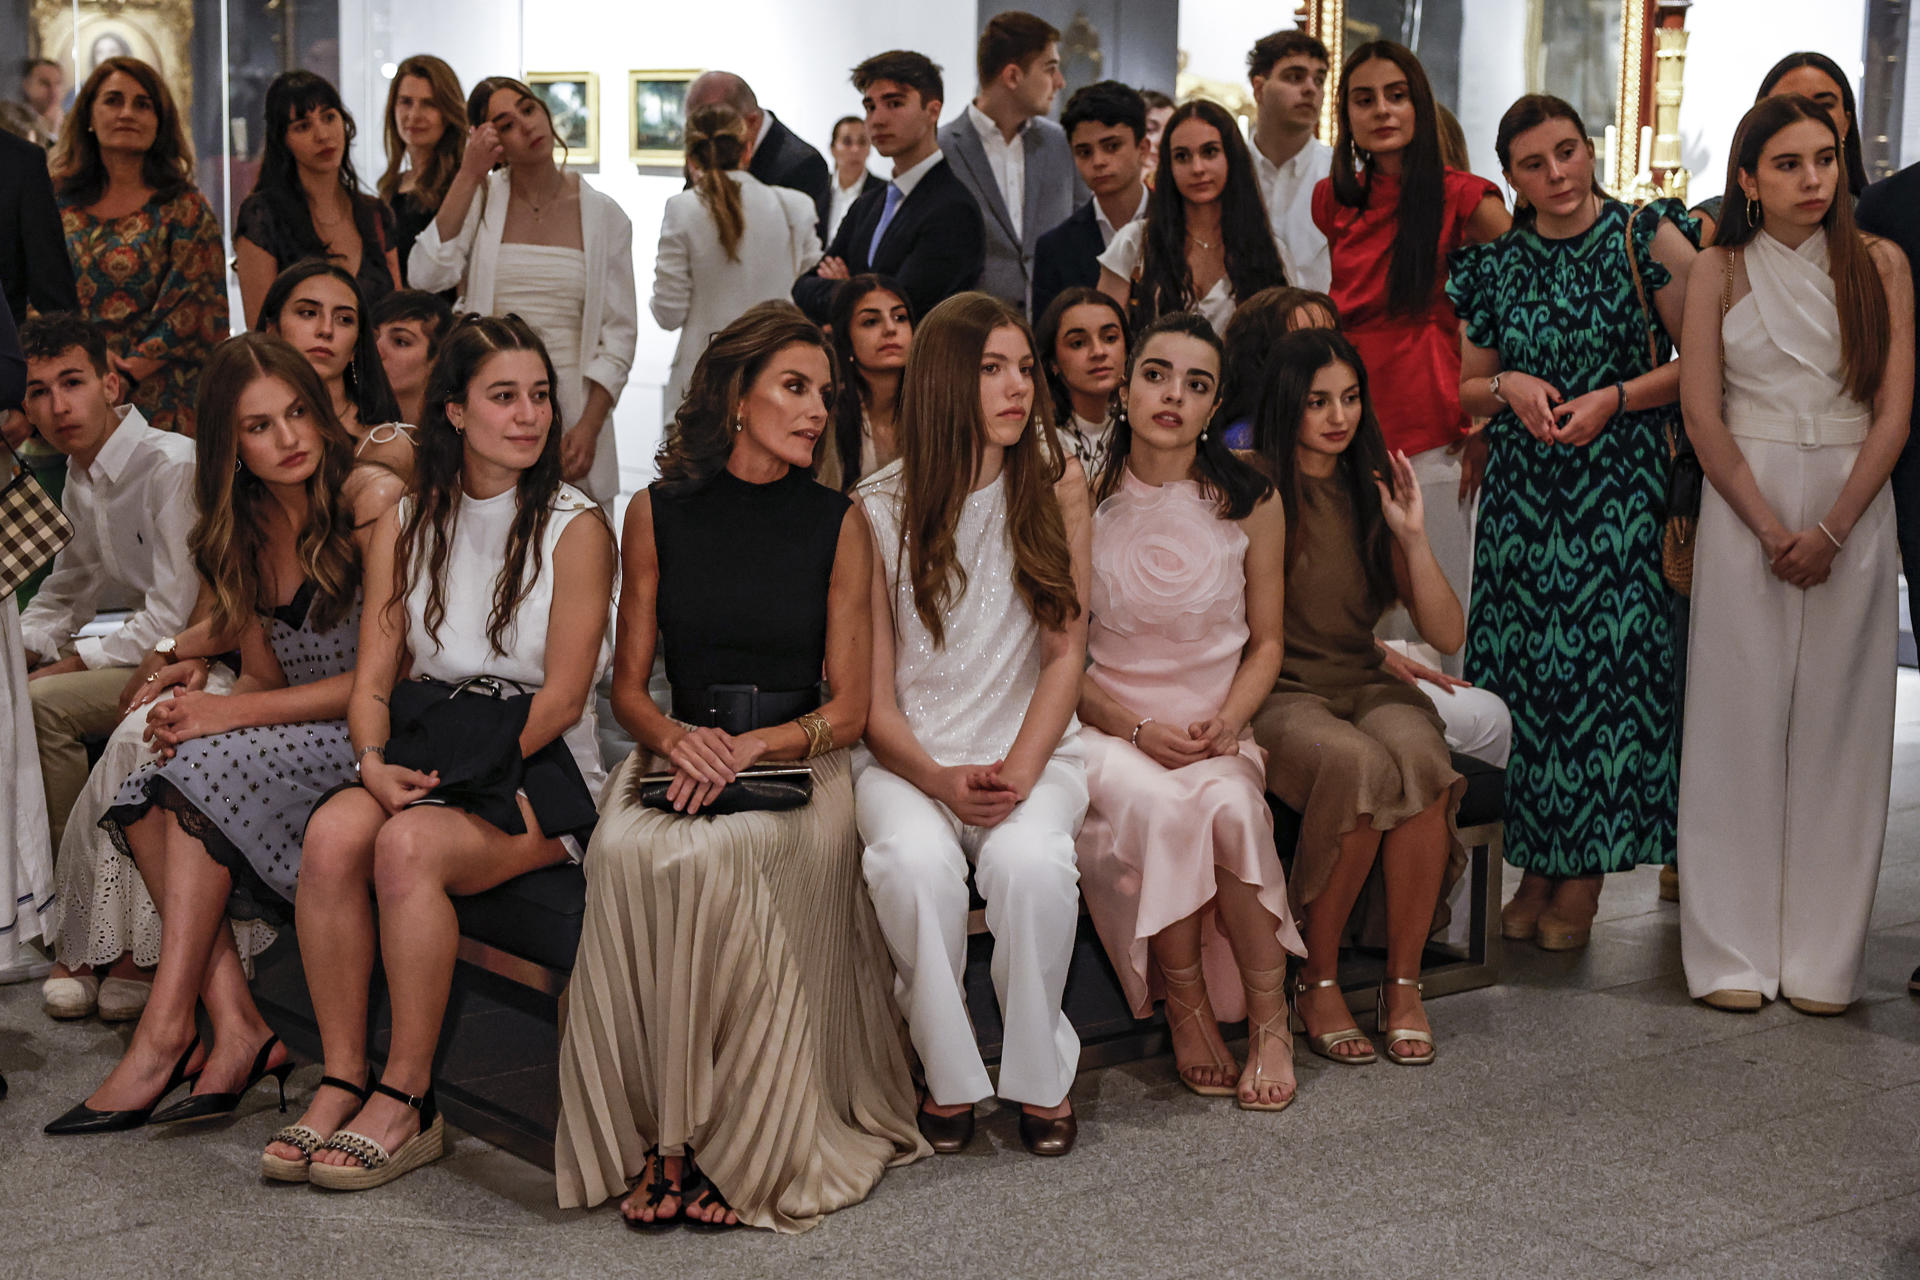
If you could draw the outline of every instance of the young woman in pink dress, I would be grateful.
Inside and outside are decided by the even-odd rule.
[[[1181,311],[1154,322],[1139,341],[1107,460],[1096,484],[1089,659],[1079,703],[1091,804],[1076,844],[1084,897],[1137,1018],[1150,1016],[1155,997],[1165,996],[1179,1078],[1195,1094],[1234,1097],[1245,1110],[1280,1110],[1296,1092],[1284,992],[1287,957],[1306,953],[1291,916],[1265,795],[1265,754],[1253,741],[1249,722],[1275,684],[1282,658],[1284,518],[1270,482],[1232,453],[1208,427],[1219,399],[1222,344],[1205,318]],[[1233,1062],[1216,1020],[1245,1015],[1250,1026],[1246,1066]]]

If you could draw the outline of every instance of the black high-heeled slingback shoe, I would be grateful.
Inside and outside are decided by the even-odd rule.
[[[200,1045],[197,1035],[178,1061],[164,1084],[151,1102],[142,1108],[122,1110],[96,1110],[83,1103],[76,1105],[44,1127],[44,1134],[58,1136],[121,1132],[137,1128],[146,1124],[159,1102],[188,1079],[187,1065]]]
[[[278,1035],[272,1035],[258,1052],[245,1082],[238,1091],[191,1095],[151,1116],[148,1123],[155,1125],[175,1123],[228,1115],[236,1110],[244,1094],[263,1079],[273,1077],[279,1087],[279,1109],[283,1114],[286,1110],[285,1086],[296,1065],[291,1057],[280,1065],[269,1069],[265,1064],[280,1041]]]

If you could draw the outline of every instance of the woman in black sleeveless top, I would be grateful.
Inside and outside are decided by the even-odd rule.
[[[891,993],[892,968],[861,878],[847,749],[864,732],[871,663],[871,534],[849,499],[811,479],[814,447],[827,430],[832,367],[821,333],[788,303],[757,305],[708,344],[660,456],[660,478],[626,515],[613,699],[615,714],[640,745],[610,779],[585,863],[589,888],[562,1052],[556,1178],[562,1206],[593,1206],[637,1184],[621,1206],[628,1225],[647,1230],[680,1219],[797,1231],[866,1196],[886,1167],[925,1155]],[[811,802],[787,812],[700,813],[738,772],[757,762],[807,760],[814,771]],[[647,694],[656,645],[662,646],[673,691],[670,717]],[[640,804],[641,776],[669,771],[671,812]]]

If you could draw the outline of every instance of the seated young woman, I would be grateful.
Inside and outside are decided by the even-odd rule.
[[[322,800],[307,826],[296,906],[298,936],[331,1086],[320,1090],[298,1125],[275,1136],[262,1164],[268,1176],[350,1191],[380,1185],[442,1155],[445,1141],[429,1075],[450,989],[459,932],[450,895],[476,894],[527,872],[574,857],[590,834],[602,780],[590,693],[603,658],[614,568],[613,536],[592,501],[562,480],[552,366],[536,335],[519,319],[475,316],[454,328],[430,377],[414,492],[378,522],[367,555],[365,606],[348,720],[360,779]],[[376,950],[377,941],[392,1006],[392,1039],[381,1078],[364,1100],[369,987]],[[415,766],[386,759],[386,747],[404,745]]]
[[[262,302],[257,329],[283,338],[310,361],[327,388],[334,413],[355,441],[355,459],[382,464],[410,483],[415,465],[415,428],[404,422],[378,350],[376,329],[358,282],[339,265],[320,259],[303,259],[276,275]]]
[[[1255,420],[1256,440],[1286,511],[1286,649],[1278,681],[1253,723],[1257,742],[1268,752],[1267,788],[1303,816],[1291,878],[1293,900],[1303,914],[1307,956],[1294,989],[1296,1008],[1311,1051],[1346,1065],[1374,1062],[1377,1054],[1349,1015],[1338,984],[1338,953],[1356,902],[1378,863],[1384,885],[1388,959],[1375,1010],[1388,1060],[1416,1066],[1433,1061],[1434,1041],[1420,1002],[1419,965],[1446,886],[1466,861],[1453,822],[1466,782],[1453,768],[1440,720],[1426,694],[1386,672],[1372,630],[1389,605],[1404,600],[1422,637],[1445,653],[1464,644],[1464,614],[1426,540],[1421,492],[1404,453],[1388,453],[1369,396],[1367,372],[1352,345],[1334,330],[1309,329],[1288,334],[1277,346]]]
[[[188,690],[151,704],[146,732],[159,758],[137,769],[121,787],[101,823],[135,863],[158,908],[164,934],[151,996],[122,1061],[90,1098],[47,1126],[49,1134],[103,1132],[232,1112],[244,1091],[270,1073],[284,1086],[292,1062],[253,1004],[226,917],[286,922],[307,814],[323,789],[351,777],[353,758],[343,717],[352,680],[363,545],[374,520],[399,498],[400,482],[382,469],[354,467],[352,446],[310,364],[279,339],[248,333],[223,342],[205,366],[197,408],[196,497],[200,512],[190,543],[212,607],[206,630],[213,644],[241,652],[241,674],[228,693]],[[194,1094],[154,1116],[159,1101],[197,1071]],[[215,1040],[203,1048],[196,1033],[196,1006],[206,1006]]]
[[[897,427],[901,377],[911,349],[915,320],[911,300],[903,287],[891,277],[866,272],[845,281],[836,289],[827,327],[839,366],[846,380],[832,406],[830,432],[816,452],[814,473],[820,482],[843,492],[899,456]]]
[[[614,773],[587,860],[588,895],[561,1056],[556,1175],[562,1207],[598,1204],[640,1179],[621,1211],[633,1227],[666,1227],[682,1217],[711,1226],[752,1225],[796,1232],[865,1197],[888,1167],[926,1153],[915,1126],[913,1089],[889,993],[893,971],[860,878],[848,748],[865,730],[871,665],[871,538],[857,506],[809,476],[835,389],[825,338],[791,303],[760,303],[708,341],[659,458],[659,478],[626,512],[613,693],[615,714],[640,745]],[[812,773],[811,800],[787,812],[705,812],[726,786],[754,763],[806,762]],[[673,697],[669,716],[647,694],[656,649],[663,649]],[[671,774],[664,810],[641,803],[641,779],[653,770]]]
[[[928,1084],[917,1122],[937,1152],[958,1152],[973,1138],[975,1102],[996,1092],[979,1052],[963,993],[970,860],[994,941],[993,980],[1005,1028],[997,1095],[1021,1106],[1021,1142],[1035,1156],[1067,1155],[1078,1132],[1067,1095],[1077,1068],[1079,1038],[1061,1006],[1080,908],[1073,841],[1088,802],[1075,709],[1085,654],[1085,590],[1090,521],[1083,469],[1055,441],[1037,382],[1032,335],[1016,311],[984,293],[952,296],[929,313],[917,335],[902,389],[902,459],[864,482],[857,495],[873,528],[878,557],[873,578],[873,688],[866,742],[855,758],[855,797],[864,875],[899,976],[895,988]]]
[[[1035,334],[1060,438],[1091,478],[1102,472],[1120,403],[1120,391],[1128,356],[1128,324],[1123,306],[1091,286],[1074,286],[1059,293],[1041,317]]]
[[[1295,1090],[1285,984],[1288,956],[1306,952],[1291,916],[1265,794],[1266,759],[1249,726],[1281,668],[1285,518],[1270,481],[1227,449],[1210,425],[1220,390],[1222,346],[1207,321],[1193,312],[1165,314],[1139,336],[1107,462],[1095,485],[1089,659],[1078,703],[1091,804],[1076,843],[1087,904],[1136,1017],[1150,1017],[1156,993],[1166,998],[1178,1077],[1202,1096],[1235,1096],[1243,1109],[1273,1111],[1291,1104]],[[1219,1033],[1218,1019],[1248,1020],[1248,1061],[1236,1066]]]

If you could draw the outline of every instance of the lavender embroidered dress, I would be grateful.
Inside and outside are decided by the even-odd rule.
[[[305,827],[314,805],[325,792],[355,778],[347,722],[335,720],[247,728],[184,742],[170,762],[148,762],[127,779],[101,823],[126,852],[123,829],[160,804],[234,876],[229,914],[240,919],[263,919],[277,926],[290,922]],[[355,663],[360,609],[358,600],[338,623],[324,630],[314,630],[309,611],[315,592],[307,583],[290,604],[275,610],[267,619],[268,641],[290,686],[311,683],[352,670]]]

